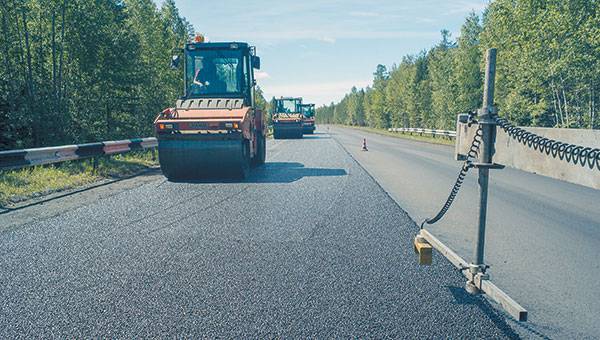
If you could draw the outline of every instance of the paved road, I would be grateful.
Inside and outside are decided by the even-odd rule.
[[[263,338],[279,336],[292,337],[493,338],[518,337],[508,320],[484,299],[467,296],[462,289],[464,278],[437,254],[432,267],[418,267],[410,242],[417,229],[412,220],[334,140],[323,134],[303,139],[270,142],[268,162],[243,183],[173,183],[154,173],[0,215],[0,338],[27,337],[213,337]]]
[[[512,169],[491,172],[486,247],[486,260],[491,266],[491,275],[495,283],[530,311],[530,321],[527,325],[535,332],[554,338],[600,338],[600,241],[600,191]],[[331,133],[386,190],[416,222],[437,214],[458,174],[460,163],[453,160],[453,147],[419,142],[367,133],[361,130],[331,127]],[[446,244],[470,262],[473,257],[477,220],[477,194],[476,171],[469,175],[452,209],[442,221],[428,228]],[[360,145],[364,137],[368,139],[369,152],[360,152]]]

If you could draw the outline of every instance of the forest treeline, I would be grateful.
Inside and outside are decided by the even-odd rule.
[[[160,10],[152,0],[112,0],[96,1],[52,0],[0,0],[2,5],[0,12],[0,119],[0,148],[5,149],[73,143],[148,135],[152,133],[151,121],[161,109],[173,103],[182,90],[182,73],[169,67],[174,48],[181,48],[193,32],[193,27],[179,13],[174,0],[166,0]]]
[[[171,56],[194,35],[194,28],[179,12],[174,0],[166,0],[159,9],[153,0],[0,0],[0,150],[149,136],[153,134],[152,121],[161,110],[172,105],[183,92],[183,77],[181,71],[170,69]]]
[[[598,128],[600,124],[598,116],[600,87],[600,21],[599,0],[494,0],[480,17],[473,12],[466,18],[457,41],[452,41],[449,31],[443,30],[441,40],[435,47],[415,55],[408,55],[389,69],[383,65],[377,65],[372,84],[364,89],[352,88],[339,103],[320,107],[317,112],[319,122],[378,127],[416,127],[446,129],[454,129],[456,114],[473,111],[481,106],[485,49],[492,47],[498,48],[496,88],[496,102],[501,115],[520,125],[529,126],[585,128]]]

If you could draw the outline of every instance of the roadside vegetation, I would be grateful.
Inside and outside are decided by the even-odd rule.
[[[181,48],[194,31],[192,25],[180,15],[174,0],[166,0],[159,9],[153,0],[111,0],[99,1],[30,0],[14,2],[0,6],[0,117],[0,150],[71,144],[148,136],[152,134],[152,121],[159,112],[173,104],[181,92],[183,82],[180,71],[170,69],[170,60],[176,48]]]
[[[0,171],[0,206],[5,206],[32,198],[70,189],[82,186],[106,179],[113,179],[120,178],[135,174],[157,165],[157,161],[153,157],[151,151],[139,151],[116,156],[98,158],[95,168],[93,159],[64,162],[55,165],[39,166],[14,170]]]
[[[469,112],[481,107],[484,58],[486,48],[498,48],[496,91],[496,101],[500,114],[518,125],[573,128],[600,128],[599,110],[600,106],[600,7],[599,1],[581,0],[562,1],[506,0],[493,0],[481,17],[473,13],[468,16],[461,29],[459,39],[453,40],[449,31],[443,29],[440,42],[430,50],[403,57],[389,68],[384,65],[377,65],[372,84],[364,89],[353,88],[341,101],[317,109],[318,122],[380,128],[399,127],[442,129],[455,129],[456,114]]]
[[[182,71],[170,68],[171,59],[195,33],[195,29],[180,13],[174,1],[132,0],[77,1],[69,0],[28,0],[4,2],[0,9],[0,109],[0,150],[6,150],[72,144],[149,136],[153,134],[153,121],[157,114],[167,107],[172,107],[183,90]]]

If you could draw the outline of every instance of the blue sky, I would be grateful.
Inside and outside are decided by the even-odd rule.
[[[379,1],[331,0],[327,1],[307,0],[294,1],[282,0],[247,1],[233,0],[212,1],[176,0],[181,14],[212,41],[246,41],[256,46],[262,65],[258,81],[268,100],[273,96],[303,96],[306,102],[313,102],[319,105],[340,100],[352,86],[365,87],[370,83],[375,66],[380,63],[388,66],[399,62],[404,55],[417,53],[434,45],[440,40],[440,30],[448,29],[456,39],[465,17],[472,11],[482,12],[490,0],[383,0]],[[155,0],[159,5],[162,0]]]

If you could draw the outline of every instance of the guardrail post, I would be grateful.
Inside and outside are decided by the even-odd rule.
[[[98,158],[99,157],[96,156],[92,157],[92,172],[95,176],[97,174],[98,166]]]
[[[479,202],[478,228],[474,258],[474,262],[470,264],[469,269],[472,275],[470,280],[466,282],[466,290],[473,294],[480,293],[481,285],[482,280],[488,279],[486,272],[487,266],[484,262],[485,230],[486,228],[489,170],[494,167],[492,159],[494,151],[494,147],[496,131],[494,100],[494,88],[496,65],[496,58],[497,50],[492,48],[487,50],[483,102],[482,108],[478,113],[477,121],[482,130],[482,143],[479,151],[478,162],[473,165],[478,168]]]

